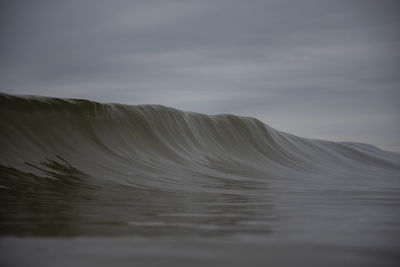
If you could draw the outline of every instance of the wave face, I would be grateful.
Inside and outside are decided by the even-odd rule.
[[[339,220],[345,218],[350,224],[353,219],[351,213],[373,201],[380,205],[385,201],[399,203],[400,154],[383,151],[370,145],[354,143],[340,143],[302,138],[275,130],[254,118],[225,115],[208,116],[155,105],[132,106],[117,104],[102,104],[90,101],[39,97],[20,97],[1,94],[0,99],[1,120],[0,147],[0,165],[1,213],[2,217],[0,235],[48,235],[125,234],[141,235],[198,233],[202,234],[255,233],[284,232],[296,225],[308,224],[308,217],[327,213]],[[336,226],[320,218],[320,223],[330,228],[337,241]],[[382,209],[373,209],[383,218]],[[342,206],[347,208],[340,212],[334,209]],[[377,222],[368,217],[371,227]],[[386,223],[399,222],[393,218]]]

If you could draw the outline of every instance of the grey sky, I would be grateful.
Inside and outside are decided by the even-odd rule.
[[[329,0],[221,1],[217,0],[177,1],[103,1],[99,0],[59,1],[39,1],[1,0],[0,5],[0,90],[5,93],[42,95],[75,98],[84,98],[104,102],[116,102],[132,104],[161,104],[187,110],[211,114],[228,113],[257,117],[274,128],[302,136],[332,140],[355,141],[370,143],[385,149],[400,151],[400,121],[398,100],[400,95],[400,55],[398,51],[400,44],[400,5],[398,1],[374,0]]]

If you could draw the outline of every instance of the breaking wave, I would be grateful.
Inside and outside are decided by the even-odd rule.
[[[138,187],[170,189],[191,191],[200,189],[215,190],[224,178],[234,181],[237,188],[233,187],[228,190],[241,189],[251,186],[254,181],[260,182],[283,177],[333,174],[397,172],[400,168],[400,154],[383,151],[370,145],[354,143],[342,143],[302,138],[275,130],[255,118],[226,115],[206,115],[182,111],[160,105],[145,105],[133,106],[118,104],[102,104],[85,100],[79,100],[37,97],[20,97],[2,94],[0,98],[1,121],[0,162],[3,175],[0,185],[4,187],[12,187],[16,179],[28,175],[37,177],[56,179],[73,174],[82,174],[109,182]]]

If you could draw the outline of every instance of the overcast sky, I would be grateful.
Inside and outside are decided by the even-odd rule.
[[[276,129],[307,137],[332,140],[366,142],[388,150],[400,151],[400,53],[400,1],[338,0],[253,0],[141,1],[111,1],[93,0],[43,1],[1,0],[0,5],[0,90],[5,93],[26,94],[89,99],[97,101],[133,104],[161,104],[185,110],[210,114],[229,113],[256,117]]]

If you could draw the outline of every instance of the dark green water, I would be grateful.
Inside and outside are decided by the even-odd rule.
[[[0,266],[239,266],[248,265],[259,266],[308,266],[312,265],[339,266],[396,266],[399,259],[400,155],[363,144],[333,142],[301,138],[275,130],[255,119],[230,115],[211,116],[185,112],[161,106],[132,106],[96,103],[85,100],[76,100],[0,95]]]

